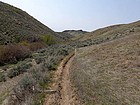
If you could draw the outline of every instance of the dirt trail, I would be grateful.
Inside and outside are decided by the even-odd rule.
[[[81,105],[80,102],[80,100],[79,102],[75,92],[73,91],[75,90],[73,86],[71,85],[69,73],[70,67],[74,57],[74,54],[72,54],[70,55],[63,60],[62,61],[59,66],[58,69],[55,74],[54,79],[55,82],[51,85],[51,89],[54,90],[56,90],[56,92],[49,95],[47,97],[44,105]]]

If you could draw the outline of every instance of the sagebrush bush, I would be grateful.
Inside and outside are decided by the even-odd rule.
[[[8,72],[7,76],[10,78],[16,77],[17,76],[25,72],[27,72],[28,69],[32,67],[33,66],[29,63],[23,63],[21,64],[16,67],[15,67]]]
[[[6,80],[6,78],[4,74],[2,73],[0,73],[0,82],[5,82]]]
[[[20,73],[20,69],[18,68],[14,68],[10,70],[7,75],[10,79],[11,78],[18,76]]]
[[[41,70],[43,69],[43,65],[38,66],[40,67],[30,69],[30,70],[28,73],[30,74],[23,77],[23,78],[16,87],[14,87],[13,91],[17,101],[15,101],[16,100],[12,98],[12,100],[14,100],[15,103],[11,104],[14,105],[21,105],[22,103],[26,103],[27,101],[31,103],[31,105],[37,104],[38,105],[42,105],[44,101],[46,93],[45,95],[44,90],[48,88],[48,84],[50,80],[50,74],[46,71],[48,70]],[[32,98],[31,99],[31,100],[28,99]]]
[[[27,91],[31,91],[34,85],[34,82],[32,78],[28,76],[26,76],[21,80],[19,85],[22,90]]]
[[[25,63],[21,63],[19,66],[20,70],[23,71],[31,68],[33,66],[31,65],[33,64],[29,63],[23,62]]]

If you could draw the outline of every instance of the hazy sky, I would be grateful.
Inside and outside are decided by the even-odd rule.
[[[98,28],[114,24],[123,23],[127,23],[135,21],[140,20],[140,0],[2,0],[2,1],[13,5],[27,12],[34,17],[52,29],[56,31],[62,31],[66,29],[81,29],[89,31],[92,31]]]

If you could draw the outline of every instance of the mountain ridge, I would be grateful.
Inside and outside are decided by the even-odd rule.
[[[84,34],[88,33],[88,31],[78,30],[65,30],[61,33],[66,33],[71,35],[74,36],[84,35]]]

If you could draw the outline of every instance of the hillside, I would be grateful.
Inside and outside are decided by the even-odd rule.
[[[123,24],[110,26],[96,30],[92,32],[85,34],[82,36],[80,36],[74,39],[75,40],[83,41],[87,40],[91,41],[90,40],[96,41],[97,40],[103,42],[108,40],[108,41],[116,39],[130,35],[132,33],[136,32],[140,32],[140,21],[136,21],[138,22],[135,22],[127,24]]]
[[[74,36],[78,36],[83,35],[89,32],[81,30],[65,30],[61,33],[66,33],[71,35]]]
[[[53,105],[61,104],[60,105],[70,104],[75,105],[101,105],[105,104],[110,105],[134,105],[132,104],[139,105],[140,103],[140,84],[139,70],[140,64],[139,65],[140,50],[140,21],[128,24],[123,24],[111,26],[99,29],[92,32],[87,32],[80,30],[67,30],[63,32],[55,32],[35,19],[31,16],[25,12],[17,8],[4,3],[0,2],[0,104],[5,105],[44,105],[50,103]]]
[[[139,105],[140,103],[140,32],[135,32],[129,33],[127,36],[122,38],[105,43],[100,44],[91,46],[90,47],[80,48],[76,50],[75,58],[74,59],[71,67],[70,72],[72,83],[76,86],[79,97],[82,99],[84,104],[87,105],[104,105],[102,104],[111,105],[134,105],[132,104]],[[118,28],[114,30],[110,30],[112,33],[116,31],[118,32]],[[130,26],[135,25],[135,22],[134,24],[130,24]],[[121,26],[122,30],[124,29]],[[127,27],[129,27],[128,24]],[[124,28],[126,27],[125,25]]]
[[[59,34],[57,34],[52,30],[34,18],[24,11],[22,11],[22,10],[5,3],[1,2],[0,3],[0,44],[1,44],[9,43],[18,42],[22,40],[28,40],[29,42],[33,42],[38,41],[42,34],[43,35],[50,35],[54,37],[57,41],[64,41],[63,38],[64,37],[66,37]]]
[[[64,40],[68,40],[74,37],[71,35],[72,34],[61,32],[56,32],[59,37]]]
[[[115,105],[113,104],[120,105],[125,104],[130,105],[134,104],[139,105],[140,102],[139,97],[140,93],[139,92],[139,72],[140,74],[139,67],[139,62],[140,32],[140,21],[132,23],[125,25],[116,25],[103,28],[87,34],[77,39],[66,45],[63,45],[63,48],[68,50],[71,49],[74,51],[62,61],[58,67],[58,70],[54,76],[55,81],[51,88],[58,91],[58,94],[57,92],[48,96],[44,105],[48,105],[48,103],[60,103],[60,105],[65,105],[64,103],[70,104],[81,105],[100,105],[104,104],[111,105]],[[90,38],[89,39],[90,35],[95,37]],[[121,35],[117,36],[118,33],[121,33]],[[91,47],[85,47],[89,45]],[[70,59],[66,58],[70,56]],[[71,56],[74,52],[76,53]],[[113,33],[110,35],[111,31]],[[105,34],[107,36],[104,36],[104,32]],[[77,104],[77,102],[80,103],[81,104]],[[131,81],[131,84],[128,82]],[[109,32],[109,34],[106,33]],[[67,59],[67,61],[64,60]],[[56,74],[59,73],[61,74]]]
[[[127,25],[130,28],[127,28],[128,32],[127,34],[124,34],[120,37],[114,37],[119,31],[115,31],[112,35],[105,33],[108,38],[104,37],[104,33],[100,34],[104,29],[112,32],[121,26],[117,26],[113,29],[114,26],[104,28],[99,30],[97,35],[90,39],[85,39],[90,36],[82,36],[83,38],[86,37],[84,40],[79,39],[72,41],[68,42],[64,44],[53,45],[34,53],[28,58],[15,64],[2,66],[0,68],[0,80],[1,84],[0,99],[0,103],[10,103],[10,105],[29,104],[35,103],[41,105],[49,103],[53,103],[54,104],[59,102],[76,103],[76,99],[80,105],[88,103],[90,105],[95,104],[101,104],[105,103],[110,104],[131,104],[135,102],[138,105],[139,105],[139,74],[139,56],[139,48],[140,40],[139,36],[140,31],[139,22],[135,22]],[[66,58],[74,51],[75,49],[75,55],[70,58]],[[122,28],[124,27],[126,31],[126,25],[123,25]],[[130,80],[132,84],[128,84]],[[132,27],[135,29],[131,31]],[[123,30],[119,29],[121,33]],[[130,88],[133,90],[130,92]],[[68,86],[69,90],[66,89]],[[96,31],[91,33],[94,33],[98,31]],[[12,80],[12,84],[10,84]],[[68,94],[67,96],[64,94]]]

